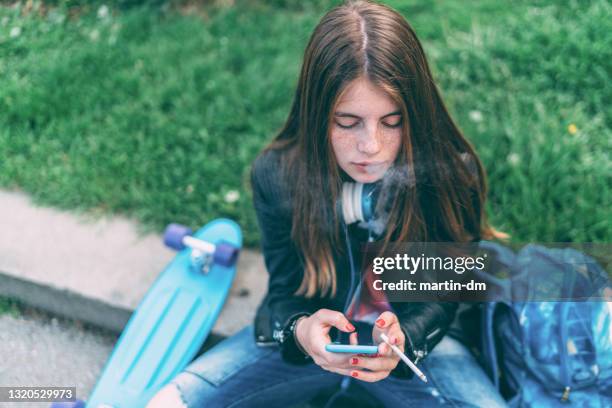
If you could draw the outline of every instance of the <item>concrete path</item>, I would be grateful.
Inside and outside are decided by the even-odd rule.
[[[160,235],[141,232],[137,223],[124,217],[94,218],[37,206],[24,193],[0,191],[0,295],[16,298],[28,305],[119,332],[153,281],[175,254],[164,246]],[[228,336],[253,321],[256,308],[264,294],[267,284],[267,276],[261,254],[251,250],[243,250],[239,260],[237,276],[223,311],[213,330],[215,334]]]

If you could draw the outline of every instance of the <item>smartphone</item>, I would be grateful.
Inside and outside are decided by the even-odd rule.
[[[332,343],[325,346],[326,351],[330,352],[339,353],[365,354],[376,354],[378,351],[378,346],[373,345],[369,346],[363,345],[358,345],[342,344]]]

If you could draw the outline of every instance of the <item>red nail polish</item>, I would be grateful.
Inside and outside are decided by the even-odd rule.
[[[354,365],[358,364],[358,359],[356,358],[352,358],[351,360],[351,364]]]
[[[354,370],[351,374],[352,377],[358,377],[358,373],[355,371]]]
[[[382,319],[377,319],[379,320],[375,320],[377,321],[375,322],[377,326],[382,327],[385,325],[385,321]]]
[[[351,323],[347,324],[346,328],[347,330],[353,332],[351,331],[355,331],[355,327],[351,324],[349,324]]]

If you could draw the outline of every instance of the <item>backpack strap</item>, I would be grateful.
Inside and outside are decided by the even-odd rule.
[[[498,392],[500,388],[499,377],[499,363],[497,359],[497,352],[495,344],[495,339],[493,329],[493,318],[497,304],[496,302],[488,302],[484,304],[483,310],[481,333],[482,339],[481,343],[483,347],[482,353],[484,362],[484,367],[487,374],[493,383]]]
[[[511,287],[509,279],[501,279],[493,276],[492,271],[483,271],[480,278],[486,281],[491,301],[483,303],[481,321],[481,329],[480,331],[484,369],[499,392],[500,389],[500,371],[494,331],[493,326],[495,314],[499,306],[508,306],[511,299]],[[514,252],[508,248],[496,243],[489,241],[481,241],[480,247],[490,252],[494,252],[496,256],[496,267],[502,266],[510,269],[516,260],[516,256]]]

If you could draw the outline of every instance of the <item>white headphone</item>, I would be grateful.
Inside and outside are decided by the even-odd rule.
[[[342,187],[338,210],[341,211],[344,223],[348,225],[358,222],[367,223],[370,230],[379,235],[385,230],[389,215],[388,212],[388,204],[399,189],[407,188],[415,185],[415,175],[411,168],[407,166],[395,166],[388,169],[383,178],[373,183],[343,182]],[[382,200],[386,202],[378,202]]]
[[[347,225],[357,222],[368,222],[374,219],[377,201],[380,189],[380,183],[370,183],[366,184],[362,183],[344,182],[342,186],[341,198],[343,219]]]

